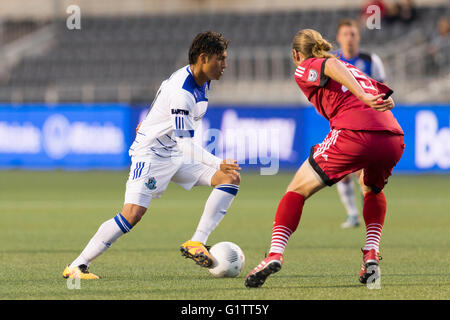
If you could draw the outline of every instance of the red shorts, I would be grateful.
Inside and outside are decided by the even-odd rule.
[[[400,159],[405,148],[403,135],[397,135],[387,131],[355,131],[344,129],[332,129],[323,142],[312,147],[309,162],[322,179],[325,184],[330,186],[337,182],[347,175],[364,168],[364,184],[371,187],[374,193],[379,193],[387,182],[387,178],[391,175],[393,169]]]

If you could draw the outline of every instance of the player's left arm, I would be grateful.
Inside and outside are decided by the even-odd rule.
[[[342,62],[335,58],[329,58],[324,61],[325,65],[324,70],[324,75],[338,82],[343,85],[360,100],[372,108],[379,111],[384,111],[392,109],[394,106],[393,100],[390,96],[387,100],[381,100],[385,95],[384,93],[376,95],[373,95],[364,91],[364,90],[349,70],[345,66]]]
[[[175,137],[179,147],[183,154],[188,155],[192,159],[203,163],[215,169],[220,170],[227,174],[229,173],[234,175],[241,170],[236,160],[232,159],[227,159],[223,160],[209,152],[199,145],[195,143],[191,137],[181,137]]]
[[[179,149],[186,155],[192,159],[203,163],[206,165],[226,173],[235,173],[234,170],[241,170],[236,160],[229,159],[223,160],[209,152],[201,146],[195,143],[193,139],[195,132],[195,126],[192,111],[195,105],[195,101],[191,101],[191,98],[183,94],[175,94],[171,97],[170,104],[170,109],[172,121],[173,131]]]

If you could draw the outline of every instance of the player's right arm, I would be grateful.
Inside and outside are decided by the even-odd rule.
[[[335,58],[325,59],[324,75],[338,82],[344,86],[360,100],[372,108],[379,111],[384,111],[392,109],[394,105],[393,99],[390,97],[386,100],[381,100],[385,95],[384,93],[375,95],[365,92],[361,85],[357,81],[354,76],[349,70],[342,62]]]

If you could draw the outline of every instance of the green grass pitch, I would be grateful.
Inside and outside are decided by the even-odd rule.
[[[364,229],[342,230],[339,225],[346,217],[335,188],[325,189],[306,202],[298,231],[291,238],[285,253],[285,263],[281,271],[268,279],[261,289],[248,289],[244,287],[244,278],[248,271],[260,262],[269,247],[273,217],[278,203],[293,173],[281,173],[275,176],[260,176],[255,173],[242,173],[241,189],[226,217],[209,238],[209,244],[225,241],[236,242],[246,254],[246,264],[243,271],[236,279],[214,279],[208,271],[181,257],[178,247],[193,234],[210,190],[203,186],[188,192],[172,184],[162,198],[153,202],[143,219],[131,232],[120,239],[91,265],[91,270],[102,277],[99,281],[81,280],[80,289],[68,289],[67,282],[61,275],[65,265],[77,256],[101,223],[115,215],[122,207],[127,172],[63,172],[1,171],[0,176],[0,299],[285,299],[450,299],[450,176],[392,176],[385,190],[388,208],[381,246],[381,290],[370,290],[358,282],[361,254],[360,250],[364,242]]]

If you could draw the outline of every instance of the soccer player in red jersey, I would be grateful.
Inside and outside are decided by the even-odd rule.
[[[362,169],[360,181],[364,195],[363,217],[366,225],[366,241],[363,251],[363,261],[359,278],[361,284],[377,279],[371,275],[379,275],[379,244],[386,211],[386,199],[382,190],[404,150],[403,131],[390,110],[394,107],[394,100],[389,96],[393,93],[389,87],[370,78],[354,66],[338,60],[330,52],[331,46],[317,31],[310,29],[302,29],[296,35],[292,44],[292,57],[296,66],[295,79],[299,87],[321,115],[325,117],[330,123],[331,130],[323,142],[312,147],[309,158],[304,162],[294,176],[278,206],[273,225],[271,246],[268,256],[246,276],[245,283],[246,287],[260,287],[268,276],[280,270],[283,262],[283,253],[290,237],[297,229],[305,200],[324,187],[332,185],[350,173]]]
[[[340,60],[348,63],[356,67],[370,77],[378,81],[383,83],[386,77],[383,64],[380,58],[375,53],[371,53],[360,50],[359,45],[361,39],[357,20],[345,19],[340,21],[337,27],[337,31],[336,40],[341,49],[333,52]],[[353,176],[358,179],[362,171],[358,171],[353,174],[346,176],[335,185],[341,201],[346,209],[347,217],[345,222],[340,225],[343,229],[358,227],[360,224],[359,211],[356,200],[355,193],[355,187],[353,181]]]

